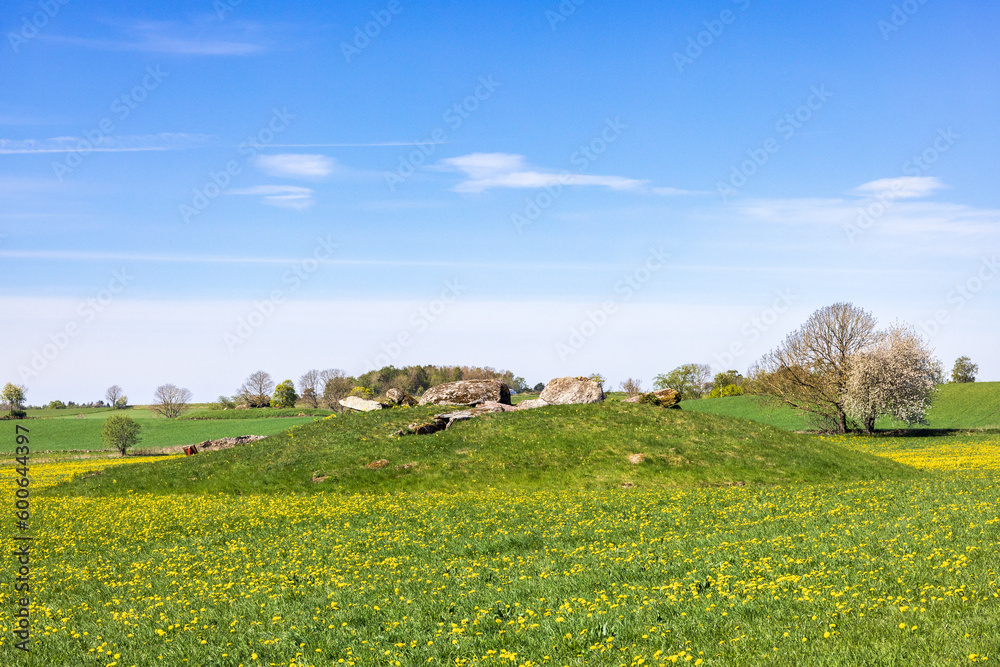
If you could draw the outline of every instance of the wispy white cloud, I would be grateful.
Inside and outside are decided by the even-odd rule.
[[[754,221],[810,227],[827,226],[844,228],[853,226],[858,228],[878,230],[884,239],[895,239],[913,246],[922,252],[936,248],[942,251],[946,245],[957,244],[973,255],[981,251],[977,243],[970,244],[970,238],[979,238],[981,243],[995,243],[1000,237],[1000,210],[977,208],[954,203],[921,201],[888,201],[885,205],[876,199],[857,200],[838,198],[801,198],[797,199],[766,199],[750,200],[736,207],[734,212]]]
[[[532,169],[523,155],[500,153],[475,153],[443,160],[438,165],[439,169],[464,173],[467,178],[452,189],[459,192],[479,193],[496,188],[536,189],[560,185],[564,186],[603,187],[618,191],[636,191],[670,195],[690,193],[672,188],[648,188],[649,181],[611,175],[593,175]]]
[[[247,188],[229,189],[228,194],[239,195],[250,195],[261,196],[264,203],[274,206],[296,210],[303,210],[313,205],[313,190],[307,187],[288,185],[260,185]]]
[[[441,145],[448,142],[410,141],[381,141],[383,142],[319,143],[269,144],[269,147],[290,148],[312,148],[335,147],[397,147],[414,146]]]
[[[0,250],[0,258],[12,259],[87,262],[103,262],[114,261],[170,263],[272,265],[285,265],[301,261],[301,257],[261,256],[230,256],[187,254],[174,254],[170,255],[124,251],[34,250]],[[470,269],[493,269],[507,271],[551,270],[556,271],[569,271],[619,270],[631,268],[629,264],[606,262],[534,262],[526,263],[438,260],[343,259],[330,259],[323,262],[330,265],[347,266],[428,268]],[[711,270],[719,270],[713,266]]]
[[[300,178],[320,178],[330,175],[338,166],[334,159],[324,155],[312,154],[277,154],[275,155],[259,155],[255,161],[255,166],[269,175],[277,177]]]
[[[160,133],[152,135],[105,136],[93,141],[79,137],[64,136],[38,140],[33,139],[19,140],[0,139],[0,154],[23,154],[113,152],[133,152],[179,150],[201,147],[209,143],[211,139],[209,135],[182,133]]]
[[[66,118],[59,118],[47,113],[43,115],[7,114],[0,114],[0,126],[26,126],[49,125],[57,123],[64,123],[68,122]]]
[[[924,197],[946,187],[937,177],[895,177],[874,180],[863,184],[852,190],[853,194],[864,196],[881,196],[896,199],[907,199]]]
[[[101,38],[49,34],[41,35],[40,39],[54,43],[96,50],[137,52],[195,56],[247,56],[265,51],[268,47],[253,34],[258,32],[252,24],[234,22],[221,28],[218,23],[182,24],[178,22],[154,21],[134,21],[130,22],[109,22],[120,34],[111,37]]]

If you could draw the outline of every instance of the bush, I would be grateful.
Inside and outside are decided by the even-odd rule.
[[[374,393],[372,389],[362,386],[355,386],[348,395],[351,396],[357,396],[366,399],[370,400]]]
[[[656,396],[652,393],[645,393],[640,396],[638,403],[646,405],[650,405],[658,407],[662,407],[662,401]]]
[[[743,387],[738,385],[726,385],[722,387],[715,386],[709,396],[712,398],[728,397],[733,396],[739,396],[744,394]]]

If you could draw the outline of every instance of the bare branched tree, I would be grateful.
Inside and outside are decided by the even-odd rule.
[[[628,397],[632,397],[642,393],[641,381],[631,378],[629,378],[621,383],[621,390],[626,393]]]
[[[113,385],[107,389],[105,394],[105,398],[107,402],[111,407],[115,407],[118,402],[125,395],[121,387],[117,385]]]
[[[320,371],[312,369],[302,375],[299,380],[299,385],[301,394],[301,398],[314,408],[318,407],[319,396],[318,389],[320,392],[323,388],[320,384]]]
[[[323,383],[323,400],[329,409],[339,411],[341,408],[339,401],[347,396],[353,387],[353,382],[342,369],[328,369],[321,372],[320,377]]]
[[[172,384],[165,384],[156,388],[154,395],[154,402],[149,408],[154,412],[168,418],[175,418],[187,409],[192,396],[191,392],[185,388],[180,388]]]
[[[242,403],[246,404],[249,407],[268,407],[270,404],[271,396],[275,387],[275,383],[269,374],[262,369],[253,373],[245,380],[238,393]]]
[[[876,320],[872,315],[850,303],[838,303],[818,310],[796,331],[788,335],[780,346],[766,355],[751,368],[751,391],[792,407],[802,413],[810,413],[829,423],[837,432],[846,432],[848,415],[845,405],[846,391],[852,357],[877,343],[883,335],[875,330]]]

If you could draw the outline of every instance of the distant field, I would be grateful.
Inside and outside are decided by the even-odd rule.
[[[939,385],[939,391],[928,414],[929,425],[914,428],[958,429],[1000,428],[1000,382]],[[797,414],[789,407],[772,408],[752,397],[738,396],[723,398],[682,401],[681,406],[683,410],[744,418],[789,430],[807,430],[815,427],[808,418]],[[880,420],[876,427],[880,429],[904,428],[905,424],[894,423],[889,420]]]

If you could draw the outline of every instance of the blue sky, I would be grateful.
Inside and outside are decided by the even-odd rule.
[[[996,162],[1000,152],[1000,47],[995,40],[1000,8],[984,2],[704,3],[513,2],[501,4],[428,2],[268,3],[253,1],[121,2],[5,2],[0,18],[0,203],[2,377],[28,385],[28,402],[97,400],[115,382],[140,403],[165,381],[191,388],[197,401],[231,393],[255,369],[293,380],[310,368],[341,367],[353,375],[383,363],[475,364],[511,369],[532,383],[563,375],[602,372],[614,386],[629,376],[645,381],[688,361],[743,371],[818,308],[845,300],[871,311],[885,325],[901,318],[923,330],[947,368],[963,353],[980,364],[980,380],[999,380],[1000,228]]]

